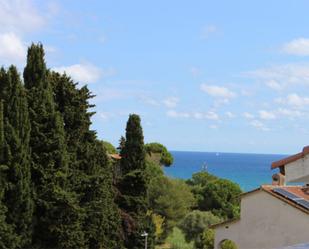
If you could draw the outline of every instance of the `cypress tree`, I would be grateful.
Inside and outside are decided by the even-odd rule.
[[[127,122],[125,143],[120,153],[121,157],[120,165],[122,174],[118,187],[120,192],[119,201],[118,199],[119,205],[123,212],[123,222],[125,237],[125,244],[127,248],[137,249],[143,247],[144,239],[141,235],[145,230],[149,234],[149,238],[153,238],[153,226],[147,214],[147,209],[148,205],[147,200],[147,191],[148,181],[145,170],[146,168],[144,141],[143,133],[139,116],[135,114],[131,114]],[[153,248],[153,243],[150,243],[150,248]]]
[[[47,71],[44,59],[44,52],[42,44],[36,45],[32,44],[28,51],[27,60],[27,64],[24,70],[24,79],[25,85],[28,91],[28,99],[31,127],[30,145],[32,162],[31,175],[32,181],[34,185],[34,197],[35,207],[34,214],[35,218],[34,222],[33,247],[42,248],[84,248],[84,238],[80,224],[81,213],[77,201],[76,194],[69,189],[67,178],[68,178],[68,159],[65,140],[64,122],[60,114],[56,111],[54,102],[52,89],[47,77]]]
[[[0,104],[0,248],[5,249],[16,249],[19,244],[20,238],[14,233],[14,229],[13,225],[7,223],[6,219],[7,215],[7,208],[3,202],[5,191],[8,184],[6,174],[7,176],[7,171],[9,167],[6,165],[7,159],[8,154],[5,148],[4,127],[3,106],[3,102],[1,99]],[[2,81],[4,74],[4,70],[1,69],[0,76],[0,82],[2,85]]]
[[[52,72],[50,76],[54,92],[55,100],[58,109],[64,118],[67,148],[70,156],[69,168],[70,172],[71,186],[79,195],[79,202],[85,213],[85,218],[83,224],[87,246],[92,249],[107,248],[122,248],[122,243],[119,237],[120,229],[120,219],[118,209],[114,202],[114,193],[112,185],[112,168],[108,161],[107,155],[103,145],[97,138],[95,132],[90,129],[91,122],[90,118],[95,113],[88,110],[94,106],[88,102],[93,96],[90,92],[87,87],[77,88],[77,84],[72,81],[68,76]]]
[[[4,163],[8,166],[7,174],[7,186],[3,200],[9,211],[10,211],[7,216],[7,222],[13,226],[17,235],[20,236],[20,241],[19,248],[27,247],[31,245],[31,241],[32,227],[31,229],[33,207],[31,194],[30,163],[29,157],[30,153],[29,147],[30,125],[28,114],[28,106],[24,88],[21,83],[20,77],[15,67],[11,66],[8,71],[7,75],[4,80],[1,81],[2,89],[1,95],[4,105],[3,111],[4,115],[4,131],[5,149],[7,156]]]

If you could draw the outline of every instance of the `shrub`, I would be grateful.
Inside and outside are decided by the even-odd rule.
[[[184,233],[187,241],[195,240],[198,236],[200,234],[204,232],[209,226],[213,224],[218,223],[222,220],[221,219],[210,212],[205,212],[197,210],[195,210],[187,214],[180,224],[180,227]]]
[[[221,249],[237,249],[237,248],[236,244],[232,241],[230,240],[226,240],[222,242],[221,245]]]

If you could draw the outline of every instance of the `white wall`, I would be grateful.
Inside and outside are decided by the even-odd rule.
[[[241,207],[241,218],[239,221],[229,224],[220,226],[216,228],[215,243],[215,249],[219,249],[219,244],[221,240],[228,239],[233,240],[237,245],[239,249],[271,249],[286,246],[309,242],[309,215],[295,208],[263,191],[259,191],[247,195],[242,198]]]
[[[309,183],[309,155],[306,155],[305,157],[293,162],[286,165],[285,164],[285,168],[286,182],[304,182]]]

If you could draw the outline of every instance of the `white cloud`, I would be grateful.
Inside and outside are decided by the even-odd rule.
[[[204,114],[200,112],[194,112],[193,115],[194,118],[197,119],[203,119],[204,118]]]
[[[269,131],[269,128],[265,126],[266,125],[262,122],[258,120],[252,120],[250,123],[250,125],[254,127],[259,130],[264,131]]]
[[[289,94],[287,97],[287,103],[292,106],[299,107],[301,107],[309,104],[309,97],[302,97],[296,94]]]
[[[227,98],[221,98],[223,99],[216,98],[216,99],[213,103],[213,107],[216,108],[218,108],[222,106],[222,105],[226,105],[230,103],[230,100]]]
[[[20,32],[24,33],[25,32],[34,31],[44,26],[45,22],[43,15],[39,14],[40,12],[36,7],[32,1],[28,0],[9,0],[11,1],[4,0],[0,0],[0,31],[5,32]]]
[[[264,83],[270,88],[274,90],[280,91],[283,88],[282,85],[275,80],[269,80]]]
[[[110,113],[105,112],[101,112],[99,113],[98,113],[100,118],[104,120],[106,120],[110,119],[111,116]]]
[[[230,113],[229,111],[224,114],[229,118],[234,118],[237,116],[231,112]]]
[[[248,72],[243,75],[262,81],[264,81],[267,86],[272,88],[276,90],[280,90],[286,87],[291,85],[302,84],[309,85],[309,64],[303,64],[296,63],[292,64],[288,64],[272,66],[267,68],[263,68]]]
[[[106,70],[105,72],[103,71],[99,68],[89,63],[84,63],[80,64],[76,64],[69,66],[67,66],[52,68],[56,71],[62,73],[64,72],[69,75],[75,80],[81,83],[92,83],[96,82],[103,76],[109,76],[115,74],[115,70],[111,68],[111,69]]]
[[[160,106],[160,103],[156,100],[150,97],[143,95],[141,95],[140,98],[144,103],[152,106]]]
[[[260,119],[267,120],[269,120],[276,119],[276,115],[273,113],[268,111],[262,110],[261,111],[260,109],[259,114]]]
[[[208,25],[204,27],[201,32],[201,38],[203,39],[207,39],[213,34],[218,32],[218,28],[214,25]]]
[[[205,119],[217,121],[220,119],[218,114],[213,111],[209,111],[205,113],[201,112],[194,112],[189,116],[195,119]]]
[[[278,115],[283,116],[290,118],[295,118],[304,116],[304,114],[298,110],[294,110],[283,108],[279,108],[277,111]]]
[[[293,55],[304,56],[308,56],[309,54],[309,39],[307,38],[297,38],[283,45],[282,50],[285,53]]]
[[[218,114],[212,111],[210,111],[205,114],[205,118],[211,120],[219,120],[219,118]]]
[[[166,111],[168,112],[166,113],[168,117],[177,118],[190,118],[190,114],[186,112],[177,112],[174,110],[168,110],[170,111]]]
[[[168,117],[177,118],[188,118],[202,120],[200,119],[205,119],[210,120],[217,121],[220,119],[218,114],[212,111],[209,111],[205,113],[201,112],[178,112],[174,110],[170,110],[166,113]]]
[[[253,95],[253,92],[252,92],[248,90],[242,89],[240,93],[241,93],[242,96],[244,96],[248,97]]]
[[[175,108],[177,105],[179,101],[180,100],[176,97],[170,96],[172,97],[169,97],[165,99],[162,101],[165,106],[169,108]]]
[[[103,87],[105,88],[101,88],[96,91],[96,95],[92,100],[93,103],[97,104],[103,102],[119,100],[122,100],[127,98],[132,95],[133,95],[132,92],[125,90],[117,88],[113,88]]]
[[[0,34],[0,63],[7,64],[20,64],[21,62],[25,62],[26,54],[26,47],[23,43],[22,41],[16,34],[12,33],[3,33],[5,34]]]
[[[214,97],[228,99],[232,98],[236,96],[236,94],[228,89],[228,88],[220,86],[215,85],[201,84],[200,87],[201,90],[209,95]]]
[[[275,102],[279,104],[289,105],[290,106],[294,108],[301,108],[306,106],[309,105],[309,97],[304,97],[297,95],[299,94],[294,93],[293,94],[289,94],[286,98],[279,98],[275,99]]]
[[[35,0],[0,0],[0,63],[5,65],[12,64],[16,64],[21,67],[25,62],[26,54],[26,44],[30,45],[24,41],[24,35],[29,35],[29,33],[35,32],[45,27],[47,23],[56,13],[55,6],[59,5],[49,2],[43,3],[43,7],[38,8],[39,4]]]
[[[245,117],[247,119],[253,119],[256,117],[252,114],[247,112],[245,112],[243,113],[243,117]]]

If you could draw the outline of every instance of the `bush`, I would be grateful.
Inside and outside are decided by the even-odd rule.
[[[193,242],[190,243],[186,242],[185,237],[181,230],[179,228],[175,227],[174,227],[171,234],[167,237],[166,242],[166,243],[170,245],[170,249],[193,249]]]
[[[156,178],[151,181],[149,188],[149,204],[152,209],[154,213],[158,214],[165,218],[165,232],[168,232],[183,219],[195,202],[193,195],[190,190],[189,186],[185,182],[181,180],[171,179],[165,176],[161,176]]]
[[[173,157],[170,152],[166,149],[166,147],[159,143],[149,143],[145,145],[145,149],[149,158],[154,161],[158,164],[165,166],[170,166],[173,162]]]
[[[218,179],[208,183],[206,186],[202,187],[200,195],[202,195],[198,201],[198,209],[206,211],[212,211],[216,215],[225,218],[231,219],[239,216],[239,202],[240,204],[239,196],[241,192],[240,186],[228,180],[224,179]]]
[[[182,221],[179,226],[181,228],[185,235],[185,237],[187,241],[191,241],[197,239],[198,235],[202,233],[211,225],[216,223],[220,223],[221,219],[210,212],[205,212],[197,210],[194,210],[186,215],[184,219]]]
[[[103,141],[103,145],[108,154],[117,154],[117,151],[115,147],[110,143],[106,141]]]
[[[221,249],[237,249],[237,247],[235,243],[233,241],[229,240],[225,240],[222,244],[221,242]]]
[[[195,249],[214,249],[214,241],[215,233],[213,229],[207,229],[202,233],[201,233],[195,241]]]

